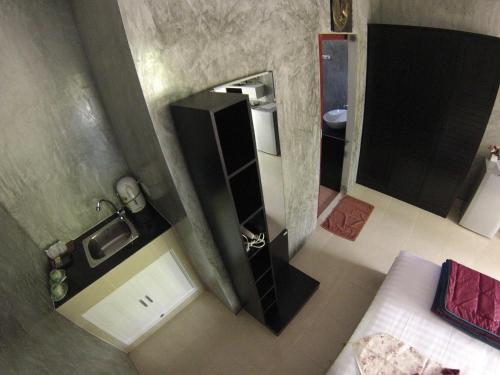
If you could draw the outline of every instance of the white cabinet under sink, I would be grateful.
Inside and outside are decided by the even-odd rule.
[[[104,341],[125,352],[129,352],[191,302],[202,292],[202,287],[181,246],[177,240],[173,229],[169,229],[157,237],[58,307],[56,311],[78,326]]]
[[[84,313],[83,318],[121,342],[126,346],[129,346],[177,308],[197,291],[195,283],[191,280],[172,250],[167,252],[134,276]]]

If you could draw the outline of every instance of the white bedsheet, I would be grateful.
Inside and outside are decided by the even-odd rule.
[[[403,251],[396,259],[372,303],[350,339],[351,343],[365,336],[377,333],[387,333],[415,347],[419,352],[446,367],[461,369],[461,375],[500,375],[500,351],[486,344],[463,333],[439,318],[430,311],[436,290],[441,267],[408,252]],[[354,375],[359,373],[354,357],[352,345],[348,343],[326,375]]]

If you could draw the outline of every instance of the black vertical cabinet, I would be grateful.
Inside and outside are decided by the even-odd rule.
[[[500,39],[492,37],[455,31],[407,26],[385,25],[368,25],[368,61],[363,131],[357,182],[442,216],[446,216],[473,161],[489,118],[498,89],[500,74]]]
[[[186,162],[205,216],[230,277],[244,308],[254,317],[278,334],[319,285],[317,281],[304,274],[287,263],[274,266],[272,260],[255,143],[255,139],[247,95],[228,93],[216,93],[207,91],[196,94],[171,105],[171,111]],[[241,234],[242,226],[255,233],[264,233],[267,245],[260,249],[246,252],[243,245]]]
[[[321,143],[321,152],[320,175],[320,184],[337,192],[341,190],[342,171],[345,145],[345,140],[337,137],[330,136],[323,131]]]

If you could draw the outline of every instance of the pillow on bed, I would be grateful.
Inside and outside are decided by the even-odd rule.
[[[443,265],[434,301],[431,310],[448,322],[470,335],[500,349],[500,282],[490,277],[451,260],[447,260]]]
[[[392,374],[401,375],[431,375],[454,374],[459,374],[459,370],[453,370],[444,368],[438,363],[433,361],[419,353],[415,348],[407,344],[388,334],[381,333],[365,337],[359,341],[353,344],[357,364],[361,374],[366,375]]]

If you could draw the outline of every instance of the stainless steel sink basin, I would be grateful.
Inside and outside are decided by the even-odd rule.
[[[83,240],[82,243],[88,262],[91,268],[93,268],[100,264],[118,252],[137,238],[140,237],[132,222],[125,217],[122,218],[118,217],[111,221]]]

